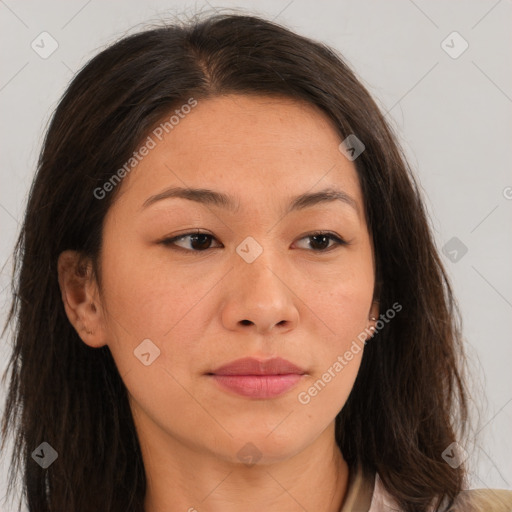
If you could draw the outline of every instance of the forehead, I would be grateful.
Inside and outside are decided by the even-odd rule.
[[[198,99],[195,107],[169,121],[173,113],[163,119],[157,131],[153,130],[145,142],[152,147],[123,180],[121,199],[141,206],[149,196],[169,186],[221,189],[234,196],[248,200],[264,197],[289,197],[332,186],[339,186],[361,204],[360,188],[354,165],[338,149],[341,139],[332,121],[318,108],[305,102],[299,102],[291,99],[262,96],[228,95],[206,99]]]

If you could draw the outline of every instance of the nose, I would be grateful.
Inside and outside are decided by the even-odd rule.
[[[222,311],[222,321],[225,327],[230,330],[237,330],[245,332],[252,331],[259,334],[272,333],[284,333],[294,329],[298,323],[299,315],[297,304],[300,300],[293,290],[293,284],[289,282],[290,276],[282,262],[278,265],[278,256],[270,256],[270,250],[266,249],[258,258],[251,263],[241,260],[235,261],[235,265],[231,272],[231,284],[226,291],[226,296]]]

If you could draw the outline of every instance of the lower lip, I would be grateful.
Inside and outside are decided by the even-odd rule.
[[[243,396],[255,398],[271,398],[276,397],[286,392],[296,385],[301,379],[303,375],[295,374],[285,374],[283,375],[264,375],[260,376],[254,375],[211,375],[212,378],[223,388],[231,391]]]

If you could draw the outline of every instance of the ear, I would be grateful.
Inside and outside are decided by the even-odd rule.
[[[107,339],[102,306],[99,297],[99,291],[91,260],[84,260],[83,255],[76,251],[67,250],[60,254],[58,260],[58,280],[62,295],[63,304],[68,318],[82,340],[91,347],[97,348],[107,344]]]
[[[379,318],[380,310],[379,300],[374,299],[371,306],[368,317],[368,328],[373,332],[376,328],[376,323]]]

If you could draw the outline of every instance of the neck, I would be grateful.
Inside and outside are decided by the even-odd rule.
[[[163,433],[147,436],[141,443],[147,482],[145,502],[145,512],[231,512],[243,510],[249,512],[302,512],[307,509],[322,512],[339,512],[347,491],[348,481],[348,467],[334,440],[334,422],[313,443],[292,457],[269,464],[255,464],[251,466],[223,459],[211,453],[192,449]]]

